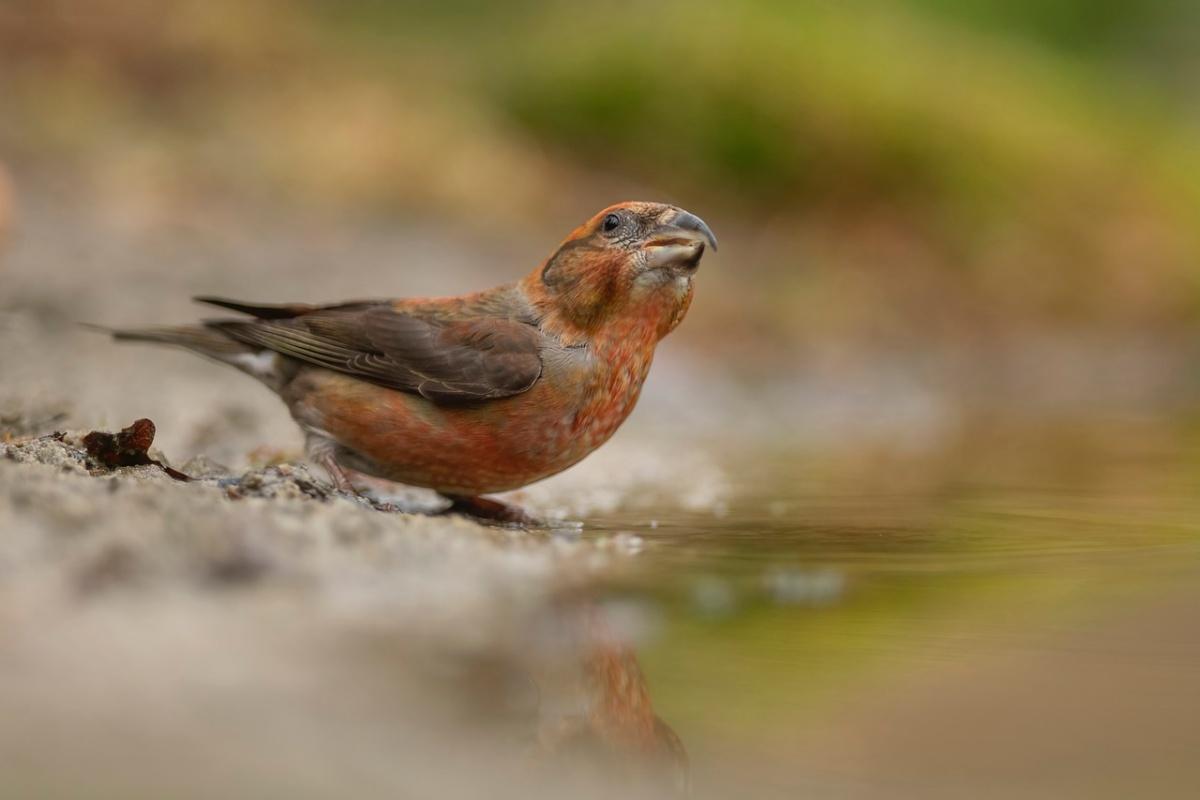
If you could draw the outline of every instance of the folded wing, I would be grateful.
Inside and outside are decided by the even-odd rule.
[[[488,315],[457,320],[399,310],[386,302],[365,301],[332,306],[259,306],[212,298],[196,299],[256,316],[255,320],[216,320],[205,323],[236,341],[270,350],[313,365],[341,372],[390,388],[417,393],[434,402],[443,403],[503,398],[529,390],[541,375],[542,365],[539,353],[542,334],[530,323]]]

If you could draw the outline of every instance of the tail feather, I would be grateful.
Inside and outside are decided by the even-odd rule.
[[[216,328],[202,325],[153,327],[133,329],[114,329],[88,325],[87,327],[110,334],[115,340],[153,343],[178,346],[236,368],[278,391],[284,379],[282,362],[276,353],[239,342],[231,338]]]
[[[118,329],[96,328],[112,335],[114,339],[125,341],[139,341],[180,346],[219,359],[253,353],[254,349],[234,340],[213,328],[197,325],[189,326],[169,326],[132,329]]]

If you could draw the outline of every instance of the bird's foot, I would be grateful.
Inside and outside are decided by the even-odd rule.
[[[357,497],[362,497],[360,492],[353,483],[348,473],[334,458],[332,452],[323,451],[315,455],[314,459],[327,473],[335,489]]]
[[[382,501],[360,489],[353,481],[348,470],[340,465],[331,455],[324,455],[318,462],[323,467],[330,477],[335,490],[344,494],[378,511],[389,513],[402,513],[406,510],[393,503]]]
[[[545,521],[533,515],[516,505],[480,496],[449,496],[450,506],[442,513],[463,515],[484,523],[509,527],[545,527]]]

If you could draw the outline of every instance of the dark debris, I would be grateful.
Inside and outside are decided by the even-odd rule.
[[[144,418],[136,421],[116,434],[98,431],[93,431],[84,436],[82,442],[87,454],[102,466],[111,469],[122,467],[154,465],[158,467],[173,479],[180,481],[191,481],[189,476],[164,464],[148,455],[148,449],[152,445],[156,431],[155,425],[151,420]]]

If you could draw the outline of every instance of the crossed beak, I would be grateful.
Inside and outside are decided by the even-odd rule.
[[[695,272],[707,244],[716,252],[718,242],[713,232],[704,221],[692,213],[679,209],[672,209],[664,215],[644,246],[648,268],[674,267],[687,272]]]

